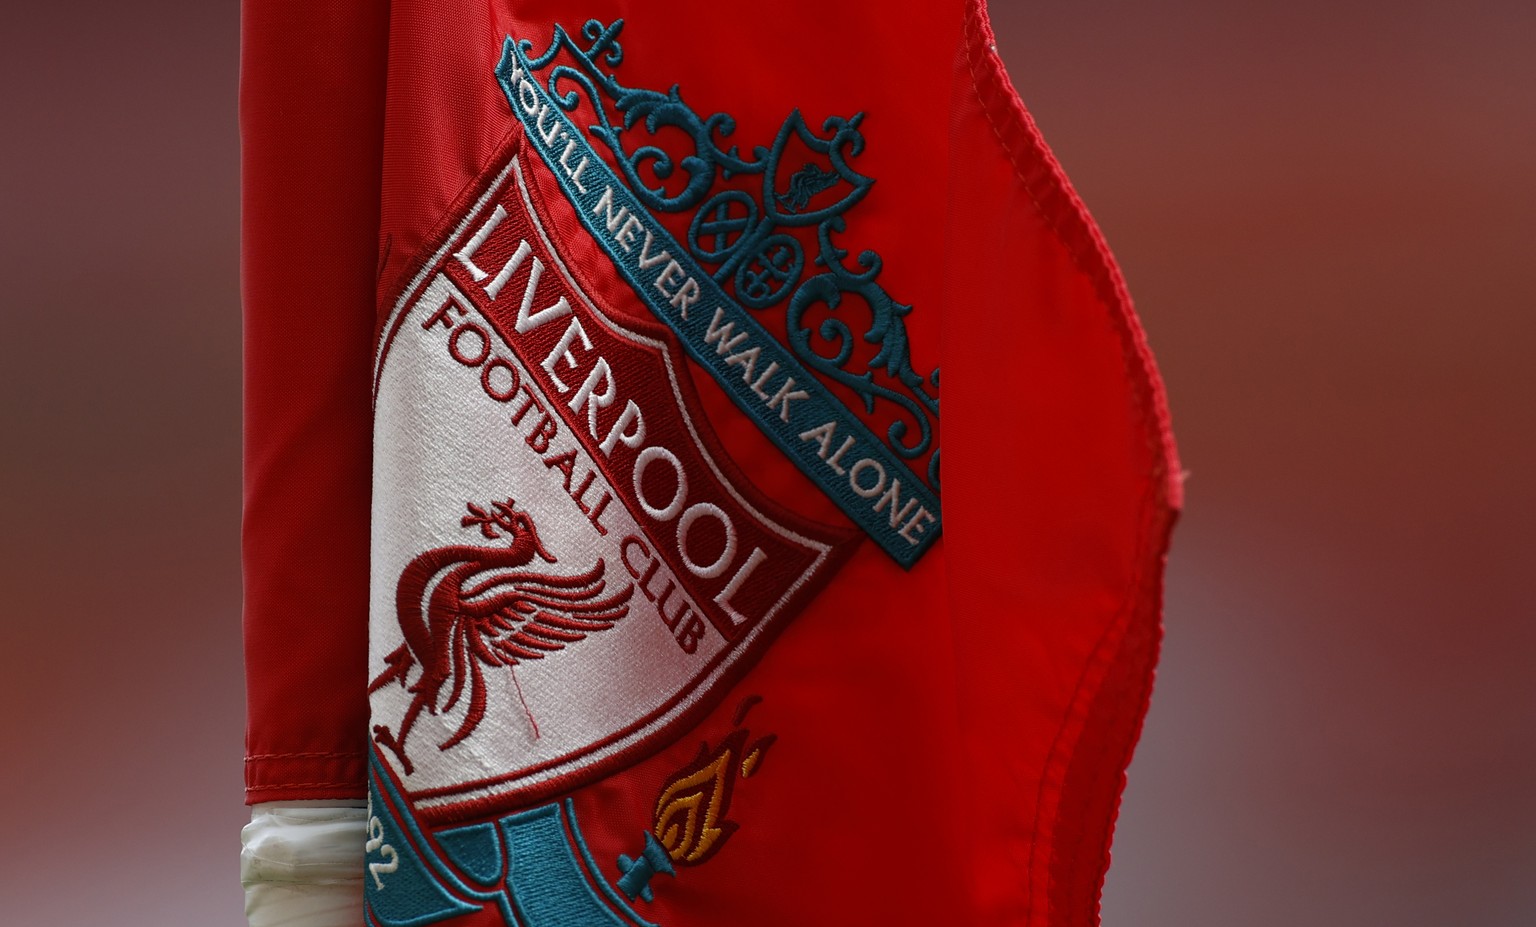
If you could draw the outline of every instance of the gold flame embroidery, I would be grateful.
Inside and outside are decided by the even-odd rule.
[[[737,779],[749,778],[759,771],[766,752],[777,736],[767,735],[749,743],[750,732],[739,726],[756,698],[745,701],[736,717],[737,728],[712,750],[706,742],[692,763],[670,779],[658,795],[652,833],[674,862],[684,865],[696,865],[705,861],[720,849],[738,825],[726,818]]]

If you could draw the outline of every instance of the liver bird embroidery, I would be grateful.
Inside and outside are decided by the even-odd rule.
[[[397,755],[407,775],[415,771],[406,751],[407,738],[423,709],[432,714],[453,709],[467,693],[466,713],[456,732],[438,746],[445,751],[470,736],[485,716],[487,703],[486,671],[546,657],[610,627],[628,614],[633,583],[606,595],[605,564],[601,558],[583,574],[561,576],[527,568],[535,556],[552,565],[557,561],[541,541],[531,516],[510,500],[493,503],[490,512],[470,502],[460,525],[477,528],[489,540],[511,539],[507,546],[450,545],[429,550],[413,559],[402,572],[396,588],[396,613],[406,642],[385,658],[386,667],[370,683],[369,694],[396,680],[413,696],[396,732],[381,723],[373,726],[374,740]],[[418,665],[421,673],[407,686],[409,672]]]
[[[790,213],[797,213],[806,208],[816,195],[836,185],[841,179],[836,171],[822,171],[814,163],[808,162],[790,177],[789,191],[783,194],[775,193],[775,200]]]

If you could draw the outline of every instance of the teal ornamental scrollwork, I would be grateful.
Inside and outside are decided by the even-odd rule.
[[[582,26],[582,43],[557,25],[549,48],[536,56],[528,39],[519,43],[533,70],[549,69],[546,86],[559,107],[574,117],[586,99],[595,121],[587,131],[607,149],[625,183],[648,210],[688,216],[686,247],[722,288],[753,312],[782,308],[791,351],[808,367],[854,393],[868,414],[887,403],[896,416],[886,431],[885,441],[898,456],[915,461],[932,451],[926,470],[930,486],[939,491],[939,456],[934,433],[939,416],[939,369],[923,373],[914,368],[906,319],[914,308],[895,299],[878,281],[883,261],[874,250],[859,251],[853,268],[846,263],[850,253],[833,240],[847,233],[849,214],[876,182],[849,164],[864,150],[863,114],[829,117],[813,132],[798,109],[789,112],[771,146],[754,146],[748,156],[730,141],[738,125],[729,113],[702,116],[683,100],[677,84],[665,92],[623,86],[612,71],[623,63],[622,19],[607,25],[593,18]],[[785,163],[792,141],[826,162]],[[691,142],[691,150],[678,154],[658,142],[662,132]],[[875,354],[860,365],[854,359],[857,339],[876,346]],[[814,229],[816,254],[810,256],[794,229]],[[756,192],[720,183],[746,177],[759,178]],[[849,302],[863,304],[868,315],[855,321]],[[807,319],[819,306],[827,315],[817,326]]]

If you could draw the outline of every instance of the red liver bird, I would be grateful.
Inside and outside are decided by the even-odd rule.
[[[396,608],[405,643],[386,658],[386,668],[370,683],[370,694],[396,679],[414,695],[395,734],[385,725],[373,725],[374,740],[398,756],[407,775],[415,770],[404,745],[423,708],[434,714],[452,709],[469,689],[465,717],[456,732],[438,747],[445,751],[471,735],[486,713],[485,667],[513,667],[520,662],[540,659],[612,626],[627,614],[633,583],[605,597],[605,562],[600,558],[590,570],[575,576],[559,576],[525,569],[536,555],[552,565],[557,560],[543,545],[531,517],[508,501],[493,503],[491,513],[470,502],[462,527],[477,526],[486,539],[511,538],[505,547],[453,545],[431,549],[410,561],[397,583]],[[407,686],[407,676],[415,664],[422,668],[414,683]],[[445,703],[438,705],[443,689],[452,681]]]

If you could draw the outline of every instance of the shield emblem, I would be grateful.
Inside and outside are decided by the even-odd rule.
[[[424,818],[520,807],[598,778],[667,743],[667,735],[711,707],[854,547],[857,536],[780,511],[742,479],[710,431],[670,330],[600,305],[579,281],[553,237],[538,173],[549,169],[512,142],[397,302],[376,354],[376,434],[418,436],[408,451],[381,440],[375,449],[370,673],[374,743]]]

